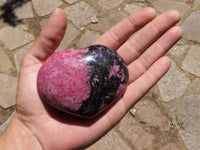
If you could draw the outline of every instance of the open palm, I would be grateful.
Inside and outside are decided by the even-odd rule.
[[[118,52],[124,60],[128,66],[129,74],[129,84],[123,96],[105,112],[96,118],[89,120],[76,118],[56,110],[48,106],[44,105],[37,92],[36,81],[38,72],[43,63],[54,51],[59,45],[64,35],[67,23],[65,12],[61,9],[56,9],[50,18],[47,24],[37,39],[32,47],[26,55],[23,60],[20,67],[19,79],[17,95],[17,111],[15,117],[22,122],[25,127],[33,133],[42,149],[51,150],[80,149],[89,146],[109,131],[113,126],[117,124],[128,111],[167,71],[170,65],[170,60],[166,57],[164,55],[176,42],[181,36],[182,32],[180,28],[174,25],[179,21],[180,17],[178,13],[172,10],[167,11],[156,17],[156,12],[151,8],[144,8],[125,19],[112,28],[100,37],[94,44],[99,44],[104,45]],[[134,32],[135,34],[133,37],[129,38]]]

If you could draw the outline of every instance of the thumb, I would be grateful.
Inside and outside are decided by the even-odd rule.
[[[29,50],[28,55],[30,55],[39,60],[39,61],[43,61],[47,59],[49,56],[53,54],[56,49],[59,45],[63,38],[66,30],[67,24],[67,19],[66,14],[63,9],[57,8],[56,8],[50,17],[47,23],[43,29],[42,30],[39,36],[36,40],[31,49]]]

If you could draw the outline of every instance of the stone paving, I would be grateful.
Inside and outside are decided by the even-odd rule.
[[[98,37],[115,24],[130,14],[144,7],[149,6],[153,7],[160,13],[168,9],[175,9],[179,11],[182,17],[181,21],[179,24],[183,29],[183,37],[170,51],[167,55],[172,59],[172,66],[168,72],[146,95],[142,100],[138,102],[122,120],[119,124],[100,140],[87,150],[110,150],[108,149],[120,150],[200,150],[200,85],[200,28],[200,0],[130,0],[37,0],[24,0],[24,2],[13,10],[15,19],[10,21],[17,21],[17,26],[12,26],[0,19],[0,134],[5,129],[15,110],[15,102],[18,73],[19,71],[19,65],[21,60],[31,46],[46,22],[52,11],[57,7],[63,8],[68,16],[68,28],[64,38],[58,50],[67,48],[74,49],[86,47],[95,41]],[[8,1],[4,0],[0,0],[0,5],[2,6]],[[4,13],[5,9],[1,9],[0,15]]]

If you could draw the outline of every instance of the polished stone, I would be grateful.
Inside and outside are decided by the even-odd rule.
[[[47,103],[54,107],[71,114],[83,117],[93,117],[100,113],[107,108],[122,95],[123,92],[125,91],[128,80],[128,71],[126,65],[120,56],[114,51],[104,46],[98,45],[93,45],[81,50],[68,50],[60,51],[49,57],[47,61],[43,65],[40,70],[38,74],[37,84],[38,86],[38,91],[42,99]]]

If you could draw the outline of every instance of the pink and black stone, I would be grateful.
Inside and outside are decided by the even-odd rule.
[[[128,80],[128,70],[126,65],[122,58],[114,51],[104,46],[100,45],[94,45],[80,50],[66,50],[60,51],[54,54],[47,59],[41,68],[38,74],[37,83],[38,91],[43,101],[60,110],[74,115],[87,118],[91,118],[95,116],[107,108],[122,95],[126,88]]]

